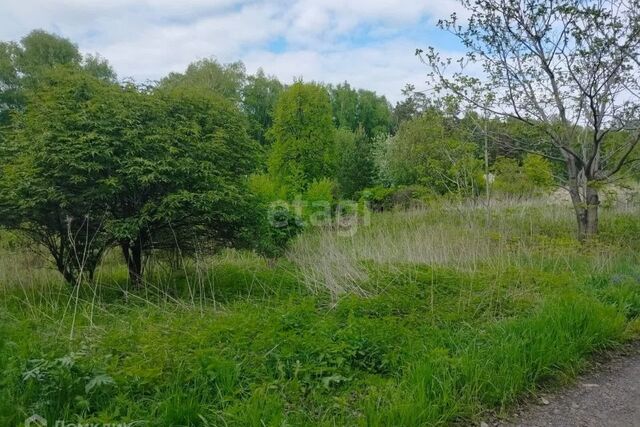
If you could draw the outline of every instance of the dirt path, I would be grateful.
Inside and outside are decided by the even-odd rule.
[[[531,405],[520,410],[518,415],[512,419],[512,423],[499,423],[500,426],[518,426],[529,427],[556,426],[561,427],[584,426],[603,427],[607,426],[618,427],[640,427],[640,347],[636,347],[625,356],[620,356],[606,362],[596,368],[593,372],[579,378],[572,388],[553,394],[541,396],[537,405]]]

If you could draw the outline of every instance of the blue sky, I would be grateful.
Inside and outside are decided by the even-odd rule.
[[[22,0],[0,2],[0,40],[17,40],[32,29],[41,28],[70,38],[86,53],[98,53],[107,58],[122,78],[130,77],[140,81],[157,79],[172,71],[183,71],[191,61],[212,56],[222,62],[242,60],[250,73],[259,67],[288,83],[296,78],[336,83],[347,80],[354,86],[376,90],[393,101],[398,100],[403,86],[409,82],[424,88],[427,71],[414,55],[415,49],[432,45],[453,56],[459,56],[457,43],[434,26],[438,19],[460,11],[460,5],[454,0],[278,0],[274,1],[220,0]]]

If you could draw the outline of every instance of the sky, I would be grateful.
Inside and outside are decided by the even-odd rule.
[[[201,58],[214,58],[221,62],[243,61],[249,73],[253,73],[260,67],[288,83],[301,76],[305,81],[336,83],[348,81],[352,86],[374,90],[386,96],[392,103],[401,99],[401,89],[409,82],[420,88],[426,87],[428,70],[415,55],[416,48],[435,47],[454,56],[459,48],[451,36],[436,28],[436,21],[462,9],[456,0],[120,0],[7,0],[0,2],[0,40],[18,40],[33,29],[42,29],[67,37],[77,44],[83,53],[99,54],[108,59],[121,78],[132,78],[138,81],[156,80],[171,72],[182,72],[189,63]]]

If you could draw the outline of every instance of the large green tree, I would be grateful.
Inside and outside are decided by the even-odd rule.
[[[340,192],[345,198],[353,197],[357,192],[373,185],[376,175],[376,170],[373,155],[373,145],[366,136],[361,128],[354,132],[343,128],[336,131],[336,153],[337,159],[336,176]]]
[[[251,215],[262,216],[246,189],[245,179],[255,165],[256,144],[247,136],[244,117],[233,103],[214,94],[204,93],[196,88],[178,88],[158,90],[130,85],[123,86],[97,78],[85,71],[70,67],[55,67],[42,76],[37,88],[26,92],[26,109],[18,113],[7,143],[0,149],[0,220],[2,225],[22,232],[49,251],[57,267],[69,283],[78,283],[84,275],[90,278],[104,251],[115,244],[121,248],[133,283],[141,284],[145,252],[178,247],[187,251],[199,242],[211,249],[238,243],[255,220]]]
[[[360,128],[368,138],[372,138],[380,134],[386,134],[390,132],[392,128],[392,116],[390,106],[388,102],[384,96],[379,96],[375,92],[363,89],[357,90],[351,87],[348,82],[344,82],[335,86],[329,86],[328,90],[330,94],[335,126],[338,128],[345,128],[355,132]]]
[[[118,86],[97,79],[71,67],[58,67],[40,74],[38,86],[24,92],[24,102],[28,108],[16,113],[14,123],[5,143],[0,146],[0,225],[20,231],[33,240],[36,245],[46,248],[53,258],[56,267],[69,283],[76,284],[85,276],[91,278],[102,255],[111,242],[105,228],[109,218],[111,177],[115,162],[113,158],[114,142],[122,139],[125,112],[120,104],[120,90]]]
[[[332,112],[328,93],[324,87],[313,83],[296,82],[281,94],[275,107],[273,124],[270,134],[274,142],[269,160],[269,170],[272,175],[281,185],[285,185],[290,192],[294,193],[303,191],[310,182],[324,178],[332,177],[335,170],[335,153],[334,134],[335,130],[332,121]]]
[[[244,117],[233,103],[216,94],[203,92],[194,87],[179,87],[144,92],[129,89],[125,101],[129,115],[126,138],[119,142],[114,154],[119,163],[113,173],[114,190],[109,230],[119,244],[129,268],[131,282],[139,283],[142,277],[145,253],[155,250],[179,248],[183,253],[199,247],[213,249],[238,243],[253,216],[264,215],[253,204],[246,186],[246,178],[255,167],[257,144],[247,136]]]

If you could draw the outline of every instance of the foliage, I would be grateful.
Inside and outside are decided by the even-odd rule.
[[[416,91],[415,85],[407,84],[402,90],[403,100],[397,102],[393,110],[394,131],[404,122],[418,118],[432,106],[429,100],[423,92]]]
[[[41,75],[42,82],[37,89],[26,92],[26,104],[30,107],[17,116],[14,130],[3,146],[0,161],[0,217],[3,225],[21,231],[49,251],[57,268],[69,283],[76,283],[84,272],[90,277],[111,240],[105,231],[111,186],[110,177],[113,164],[113,142],[121,137],[122,123],[122,110],[119,104],[119,88],[78,71],[66,68],[56,68],[49,73]]]
[[[331,100],[335,127],[339,129],[342,128],[356,132],[359,128],[367,138],[373,138],[378,135],[390,133],[391,127],[391,113],[389,104],[384,96],[379,96],[374,92],[362,89],[356,90],[350,86],[348,82],[328,87]]]
[[[361,200],[367,203],[370,209],[375,212],[379,212],[392,210],[397,207],[407,209],[422,206],[428,200],[434,197],[434,193],[427,188],[417,185],[409,186],[387,187],[378,186],[365,189],[361,193]]]
[[[199,245],[212,248],[233,244],[252,214],[255,205],[248,193],[244,179],[255,167],[256,144],[247,137],[244,119],[234,105],[214,94],[207,94],[193,87],[176,88],[145,93],[129,90],[126,102],[128,121],[126,138],[116,142],[115,157],[117,165],[111,178],[113,200],[111,209],[112,219],[109,223],[109,231],[119,243],[132,268],[133,278],[142,274],[141,254],[151,250],[177,247],[182,251],[188,252]]]
[[[293,238],[303,231],[303,221],[301,217],[294,212],[288,207],[276,203],[270,205],[267,210],[268,214],[262,227],[252,231],[257,231],[257,241],[254,246],[260,254],[270,258],[282,256]],[[256,236],[250,236],[255,240]]]
[[[258,219],[259,228],[250,230],[253,234],[247,238],[257,240],[256,248],[258,252],[266,256],[271,257],[282,255],[290,240],[303,230],[302,213],[296,213],[287,202],[287,189],[279,186],[269,174],[253,174],[248,181],[248,189],[257,196],[267,215]]]
[[[106,81],[117,82],[117,76],[114,70],[111,66],[106,59],[97,54],[95,55],[87,54],[83,59],[82,67],[85,71],[93,76]]]
[[[75,282],[83,268],[90,277],[105,248],[116,242],[121,247],[136,283],[141,280],[144,251],[178,247],[187,252],[198,242],[214,247],[231,244],[249,222],[255,204],[247,194],[244,178],[255,166],[255,145],[246,134],[244,119],[233,104],[214,95],[206,95],[194,88],[147,91],[131,86],[120,87],[78,71],[59,69],[49,75],[49,82],[30,94],[29,109],[19,116],[15,136],[4,152],[1,205],[4,224],[24,231],[50,251],[60,270],[70,282]]]
[[[270,131],[274,143],[269,160],[269,172],[280,184],[287,187],[291,195],[303,192],[312,181],[332,176],[335,168],[334,131],[332,123],[331,108],[328,94],[322,86],[311,83],[297,82],[284,91],[278,100],[275,109],[273,126]]]
[[[314,180],[309,186],[299,201],[302,205],[302,215],[305,220],[310,220],[313,226],[324,225],[328,225],[334,210],[337,199],[337,186],[334,180],[326,178],[319,180]]]
[[[549,161],[538,155],[533,154],[529,154],[525,156],[521,167],[515,159],[501,157],[497,159],[494,165],[494,171],[496,176],[494,184],[495,190],[501,193],[520,197],[525,196],[540,196],[550,191],[554,184],[554,180],[551,169],[551,165]]]
[[[376,170],[373,155],[373,143],[369,141],[361,128],[354,132],[344,129],[338,129],[336,133],[336,149],[337,161],[336,176],[340,191],[343,197],[351,198],[359,191],[365,188],[373,185],[376,175]]]
[[[54,66],[63,65],[73,68],[83,68],[97,77],[111,80],[115,79],[115,74],[105,59],[94,56],[88,55],[83,59],[76,45],[67,39],[41,30],[33,30],[18,43],[12,42],[0,42],[0,125],[8,123],[10,111],[23,108],[26,101],[24,90],[33,89],[40,84],[42,76]]]
[[[266,174],[254,174],[249,177],[248,182],[248,186],[251,192],[257,196],[262,202],[267,203],[286,200],[287,196],[287,189],[278,185],[270,175]]]
[[[269,141],[266,134],[273,121],[273,113],[275,105],[280,94],[284,89],[282,83],[274,77],[266,76],[263,70],[259,69],[256,74],[248,77],[242,92],[242,107],[247,116],[249,123],[249,132],[250,136],[263,145],[268,145]]]
[[[308,187],[304,194],[304,200],[310,203],[321,202],[319,203],[326,202],[331,205],[334,201],[336,190],[336,186],[335,182],[327,178],[323,178],[323,179],[312,182]]]
[[[480,166],[475,157],[475,146],[465,141],[464,135],[459,130],[452,121],[436,110],[431,109],[420,117],[402,124],[396,135],[392,137],[387,146],[386,158],[387,174],[395,185],[409,185],[418,184],[423,185],[440,194],[453,193],[472,195],[476,192]]]
[[[463,24],[454,13],[449,20],[440,20],[439,26],[456,36],[467,51],[460,63],[462,70],[450,74],[451,58],[442,58],[434,48],[416,52],[431,68],[436,90],[457,98],[467,109],[484,111],[500,117],[507,117],[544,132],[546,137],[535,152],[549,154],[564,166],[564,177],[576,215],[579,238],[584,241],[598,233],[599,188],[637,161],[637,148],[640,144],[637,116],[640,106],[639,81],[640,32],[638,28],[640,5],[638,0],[622,3],[609,0],[594,3],[577,0],[519,2],[515,0],[463,0],[468,17]],[[467,74],[465,68],[472,64],[483,71],[480,76]],[[608,145],[615,140],[619,155],[602,156],[613,151]],[[624,143],[619,141],[615,134],[623,136]]]
[[[531,183],[534,193],[536,192],[545,193],[554,187],[554,179],[552,171],[552,167],[550,161],[540,155],[532,154],[527,154],[524,159],[522,167],[524,175]]]
[[[242,98],[242,89],[246,80],[246,72],[243,62],[237,62],[225,64],[220,64],[217,60],[207,58],[190,63],[184,73],[178,73],[172,72],[161,80],[159,84],[160,88],[190,88],[202,91],[208,94],[217,94],[239,105]]]

